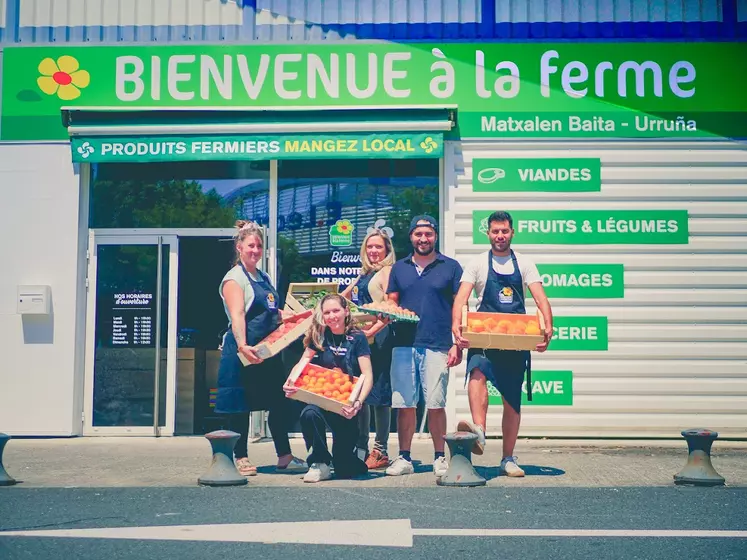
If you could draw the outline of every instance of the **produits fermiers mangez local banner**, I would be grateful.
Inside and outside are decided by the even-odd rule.
[[[347,42],[334,44],[235,45],[227,44],[8,47],[4,49],[0,133],[2,140],[50,140],[67,138],[60,117],[60,107],[105,107],[114,109],[179,108],[397,107],[410,106],[458,107],[458,135],[465,137],[620,137],[624,138],[671,137],[696,138],[714,136],[747,137],[747,96],[740,85],[747,73],[747,43],[472,43],[427,44]]]

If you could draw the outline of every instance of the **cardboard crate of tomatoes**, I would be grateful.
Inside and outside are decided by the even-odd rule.
[[[329,369],[306,362],[300,364],[291,372],[289,379],[299,390],[289,398],[309,404],[314,404],[325,410],[338,414],[342,414],[342,408],[354,402],[360,393],[362,386],[362,377],[349,376],[337,368]]]
[[[543,332],[544,324],[542,315],[538,310],[536,315],[477,312],[470,312],[465,305],[462,314],[462,336],[468,340],[472,348],[515,350],[532,350],[544,340]]]
[[[312,321],[312,311],[308,310],[298,314],[293,315],[283,320],[280,326],[257,345],[257,356],[263,359],[267,359],[277,354],[300,337],[304,335],[310,326]],[[242,363],[247,364],[241,354],[239,354]]]

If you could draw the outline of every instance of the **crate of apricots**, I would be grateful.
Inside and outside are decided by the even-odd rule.
[[[470,342],[470,347],[475,348],[512,350],[532,350],[544,340],[543,332],[544,326],[542,314],[538,311],[536,316],[521,314],[471,312],[465,307],[462,314],[462,336]]]
[[[362,377],[353,377],[342,372],[339,368],[328,369],[311,363],[301,364],[291,372],[289,379],[299,390],[289,398],[309,404],[314,404],[325,410],[338,414],[342,414],[342,408],[353,403],[360,393],[362,386]]]
[[[285,348],[300,337],[304,335],[312,323],[312,311],[309,310],[286,317],[277,329],[270,334],[257,344],[256,349],[257,356],[263,359],[267,359],[276,355]],[[241,354],[239,356],[245,366],[248,364]]]

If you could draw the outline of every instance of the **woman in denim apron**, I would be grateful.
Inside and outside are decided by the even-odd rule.
[[[291,419],[290,408],[282,390],[286,376],[279,354],[264,361],[257,356],[255,346],[279,326],[281,319],[278,303],[279,297],[268,276],[257,267],[262,257],[262,236],[258,227],[250,222],[239,221],[236,241],[237,263],[223,278],[219,290],[229,322],[229,329],[224,338],[219,369],[215,412],[227,415],[229,428],[241,434],[234,453],[238,470],[244,476],[256,476],[257,468],[249,461],[247,445],[250,412],[269,410],[268,420],[278,458],[277,470],[285,472],[306,472],[306,463],[292,456],[288,434]],[[244,367],[239,357],[239,352],[250,365]]]
[[[387,449],[391,420],[391,385],[390,370],[392,351],[392,340],[389,327],[383,320],[364,327],[363,332],[370,344],[374,386],[366,401],[363,409],[359,415],[359,435],[357,446],[359,453],[369,469],[386,468],[390,462]],[[391,240],[387,233],[379,229],[371,229],[363,241],[360,254],[362,266],[361,275],[341,294],[357,305],[362,305],[385,300],[390,271],[396,259]],[[368,455],[368,444],[371,419],[371,408],[374,412],[376,437],[373,450]]]

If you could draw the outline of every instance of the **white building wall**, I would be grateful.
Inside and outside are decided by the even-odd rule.
[[[689,243],[682,245],[521,245],[518,233],[515,249],[532,257],[539,264],[623,263],[625,296],[620,299],[550,299],[555,316],[606,316],[608,320],[608,351],[549,351],[543,355],[533,354],[533,370],[573,371],[573,406],[523,406],[522,436],[605,437],[678,437],[682,428],[705,427],[719,431],[723,437],[747,438],[747,144],[738,142],[566,142],[508,141],[448,143],[446,164],[449,199],[445,223],[447,239],[445,250],[464,263],[489,247],[472,243],[472,211],[477,210],[648,210],[659,209],[689,211]],[[544,158],[584,157],[601,159],[602,192],[472,192],[472,163],[475,158]],[[456,402],[452,404],[452,421],[470,417],[461,364],[453,379]],[[490,406],[487,431],[499,435],[501,406]]]
[[[0,276],[0,342],[2,361],[0,368],[0,431],[13,435],[50,435],[61,436],[79,434],[81,430],[82,372],[82,340],[76,340],[83,328],[77,302],[85,293],[84,257],[80,259],[79,218],[81,204],[78,172],[71,163],[69,144],[0,144],[0,261],[2,265]],[[51,285],[52,315],[22,316],[17,314],[16,301],[17,285]]]

